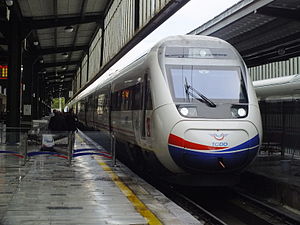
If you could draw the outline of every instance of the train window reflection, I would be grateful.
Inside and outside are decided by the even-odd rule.
[[[222,68],[214,67],[208,67],[202,68],[199,66],[186,66],[168,65],[167,67],[168,75],[170,82],[169,82],[173,96],[176,101],[189,101],[186,95],[184,84],[185,80],[194,88],[200,92],[208,98],[212,100],[226,102],[234,102],[247,103],[247,97],[245,88],[243,80],[240,71],[238,67],[227,67],[229,68],[221,67]]]

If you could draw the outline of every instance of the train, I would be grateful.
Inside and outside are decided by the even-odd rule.
[[[261,150],[266,152],[269,154],[273,154],[280,153],[282,157],[286,154],[293,158],[294,156],[299,155],[300,143],[299,144],[300,132],[300,85],[300,77],[299,73],[294,75],[291,75],[255,81],[253,83],[259,102],[262,120],[263,132],[263,144]]]
[[[233,185],[237,183],[241,172],[254,160],[260,147],[262,136],[262,132],[260,112],[255,92],[245,64],[237,51],[228,43],[218,38],[198,35],[178,35],[165,38],[156,44],[145,54],[121,70],[99,78],[96,85],[88,91],[75,97],[68,103],[68,107],[74,109],[80,122],[86,127],[93,128],[102,132],[109,138],[112,133],[119,144],[117,150],[118,157],[127,158],[131,163],[155,174],[166,181],[184,185],[207,186]]]
[[[288,101],[294,99],[299,99],[300,97],[300,77],[299,73],[294,75],[286,76],[267,79],[255,81],[253,82],[254,88],[258,97],[260,101]]]

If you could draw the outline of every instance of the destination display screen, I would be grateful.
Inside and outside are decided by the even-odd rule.
[[[232,59],[235,57],[234,56],[233,52],[229,49],[220,48],[190,47],[166,47],[165,53],[165,57],[170,58],[193,58],[214,59]]]

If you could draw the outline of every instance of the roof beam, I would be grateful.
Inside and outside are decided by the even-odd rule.
[[[295,45],[300,42],[300,32],[298,32],[292,35],[272,41],[268,42],[267,44],[263,44],[256,47],[252,48],[242,51],[240,51],[240,53],[242,56],[243,57],[252,57],[254,56],[263,54],[267,52],[273,51],[277,51],[281,48],[284,49],[288,46],[292,46]]]
[[[67,62],[63,61],[65,62],[48,63],[45,63],[40,65],[42,69],[43,68],[56,67],[67,65],[65,66],[70,65],[77,65],[82,62],[78,61],[71,61]]]
[[[270,16],[272,17],[276,17],[290,19],[298,21],[300,21],[300,10],[291,10],[282,8],[264,7],[257,10],[257,13],[264,15]]]
[[[73,74],[69,74],[67,75],[62,75],[54,76],[56,75],[52,76],[47,76],[46,75],[45,80],[48,81],[59,79],[72,78],[73,78],[74,75]],[[63,78],[60,77],[64,76],[63,77]]]
[[[88,47],[87,45],[84,45],[80,46],[62,47],[41,49],[33,52],[33,54],[38,55],[44,55],[60,53],[76,51],[87,51]]]
[[[26,26],[28,26],[32,29],[43,29],[57,27],[68,26],[77,24],[81,24],[95,22],[101,24],[104,18],[103,19],[103,14],[98,14],[100,15],[96,15],[84,16],[84,18],[80,17],[82,16],[76,17],[59,18],[55,19],[47,19],[35,20],[31,18],[24,18],[24,19],[26,22]]]

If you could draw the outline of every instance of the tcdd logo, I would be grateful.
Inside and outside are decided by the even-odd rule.
[[[220,133],[222,134],[213,133],[215,134],[209,134],[209,135],[218,141],[219,141],[223,140],[227,135],[228,137],[228,134]]]
[[[214,142],[213,141],[212,146],[217,147],[227,147],[228,146],[228,142]]]

